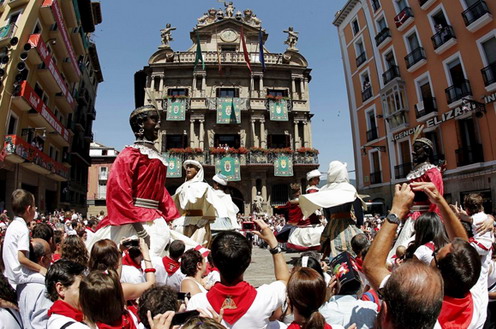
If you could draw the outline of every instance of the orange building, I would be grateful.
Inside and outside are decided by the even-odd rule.
[[[349,0],[336,15],[333,23],[338,29],[347,87],[355,153],[357,186],[362,193],[370,195],[373,200],[390,204],[394,184],[404,182],[406,176],[412,167],[412,135],[416,126],[424,125],[423,134],[434,143],[436,161],[444,161],[446,166],[444,174],[445,196],[450,202],[461,201],[468,192],[478,192],[484,194],[486,211],[495,211],[493,206],[496,196],[496,38],[496,1],[470,0],[367,0],[363,1]]]

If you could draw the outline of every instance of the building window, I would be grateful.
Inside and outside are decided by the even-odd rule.
[[[356,35],[359,31],[359,26],[357,18],[356,20],[355,18],[352,22],[352,24],[353,34]]]
[[[236,52],[237,50],[237,46],[233,45],[221,45],[221,47],[220,47],[222,52]]]
[[[398,12],[400,12],[407,7],[408,7],[408,5],[406,1],[407,0],[396,0],[396,5]]]
[[[289,188],[287,184],[277,184],[272,186],[271,195],[271,205],[273,206],[280,205],[284,205],[288,201],[289,193]]]
[[[367,136],[367,141],[371,141],[377,139],[378,137],[378,132],[377,127],[375,114],[375,110],[373,109],[366,112]]]
[[[162,152],[166,152],[171,149],[174,148],[183,148],[187,147],[187,135],[173,134],[165,134],[167,135],[162,135]]]
[[[279,90],[274,89],[271,89],[267,90],[267,95],[269,95],[275,97],[288,97],[288,91],[287,89]]]
[[[42,30],[41,26],[39,22],[37,22],[33,30],[33,34],[41,34]]]
[[[16,24],[20,17],[21,13],[21,11],[16,12],[11,14],[10,15],[8,20],[9,24]]]
[[[290,136],[285,134],[269,134],[268,137],[268,147],[271,148],[289,148],[290,146]]]
[[[12,112],[10,112],[9,120],[8,123],[7,134],[10,135],[15,135],[17,130],[17,125],[18,119],[16,115]]]
[[[239,89],[237,88],[217,88],[216,93],[216,97],[225,98],[234,98],[239,97]]]
[[[100,181],[98,185],[98,193],[97,198],[100,199],[106,199],[106,187],[107,181]]]
[[[496,63],[496,37],[493,36],[493,37],[481,43],[482,48],[487,62],[488,64],[492,64]]]
[[[154,80],[154,89],[155,91],[159,91],[160,89],[160,85],[161,77],[155,77]]]
[[[476,133],[477,131],[476,124],[472,118],[457,120],[458,122],[459,142],[460,148],[455,151],[457,159],[457,166],[463,166],[479,162],[483,162],[484,158],[482,145],[478,142]]]
[[[37,83],[35,83],[35,87],[34,90],[36,94],[40,97],[45,104],[46,105],[48,105],[48,96],[44,91],[41,86]]]
[[[379,151],[373,151],[370,153],[371,159],[370,166],[370,183],[373,184],[377,184],[382,182],[381,172],[380,165],[380,156]]]
[[[383,31],[386,27],[387,29],[387,24],[385,19],[383,15],[382,17],[377,20],[377,27],[379,32]]]
[[[168,96],[188,96],[188,89],[184,88],[177,88],[173,89],[168,89],[167,94],[168,92]]]
[[[216,147],[220,147],[239,148],[240,146],[240,135],[236,134],[215,134],[214,139],[214,146]]]
[[[406,99],[404,87],[403,85],[395,84],[393,87],[387,90],[382,94],[383,108],[386,115],[387,120],[392,130],[398,127],[407,123],[406,108]]]

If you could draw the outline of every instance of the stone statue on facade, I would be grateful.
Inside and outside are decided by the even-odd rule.
[[[217,20],[217,10],[213,8],[210,8],[207,13],[204,13],[201,17],[197,19],[197,25],[207,25],[213,23]]]
[[[216,14],[216,21],[220,21],[220,20],[224,19],[224,11],[221,9],[219,9]]]
[[[165,28],[160,30],[161,34],[162,42],[162,46],[165,47],[170,48],[170,41],[173,41],[173,39],[171,35],[171,32],[176,29],[175,27],[171,27],[171,23],[167,23]]]
[[[235,15],[236,16],[234,16],[236,20],[242,20],[243,18],[241,11],[238,10]]]
[[[240,136],[240,145],[241,147],[245,147],[246,145],[246,133],[245,129],[241,129],[239,134]]]
[[[214,141],[215,131],[213,129],[209,129],[207,132],[208,142],[209,147],[214,147]]]
[[[261,20],[257,18],[255,14],[254,15],[252,11],[253,10],[247,9],[243,12],[244,14],[243,21],[248,24],[254,26],[260,26],[261,22]]]
[[[297,50],[296,45],[298,41],[298,35],[299,33],[294,31],[294,28],[290,26],[288,29],[289,30],[284,30],[283,32],[288,34],[287,40],[284,43],[288,45],[288,50]]]
[[[229,2],[224,2],[225,12],[225,16],[230,18],[234,16],[234,9],[233,2],[231,1]]]
[[[197,19],[197,25],[205,25],[207,20],[209,16],[208,13],[204,13],[202,16]]]
[[[264,198],[261,196],[261,192],[259,191],[258,190],[257,194],[254,199],[253,204],[253,212],[257,214],[259,214],[264,213],[263,206],[264,202]]]

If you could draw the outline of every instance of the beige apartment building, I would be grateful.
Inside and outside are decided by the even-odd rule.
[[[87,0],[49,0],[39,1],[11,0],[0,2],[0,123],[0,137],[3,146],[0,158],[0,200],[5,201],[6,208],[10,210],[10,195],[15,188],[23,188],[34,193],[39,212],[47,212],[63,207],[81,211],[85,205],[87,169],[89,165],[89,144],[92,138],[92,122],[95,118],[95,101],[97,85],[103,80],[95,46],[88,37],[101,20],[100,5]]]
[[[479,0],[349,0],[335,16],[333,23],[338,30],[347,87],[355,156],[357,182],[360,192],[371,196],[374,201],[381,201],[390,204],[394,184],[404,182],[406,176],[412,167],[412,133],[417,126],[424,125],[424,135],[434,143],[436,162],[445,164],[444,181],[446,198],[452,202],[460,202],[465,194],[472,192],[483,193],[486,211],[493,211],[496,198],[496,133],[493,126],[496,121],[496,22],[493,17],[496,13],[496,2]]]
[[[264,210],[273,213],[273,207],[287,202],[289,184],[295,182],[305,183],[304,177],[307,172],[318,167],[317,151],[312,147],[311,111],[309,99],[309,84],[311,77],[307,61],[297,48],[298,33],[291,27],[287,29],[287,50],[283,53],[272,53],[262,45],[268,39],[268,33],[262,28],[261,21],[250,9],[240,11],[229,5],[225,11],[213,9],[198,19],[196,25],[190,35],[192,46],[184,52],[173,48],[171,33],[177,38],[185,31],[177,31],[169,24],[161,31],[162,43],[150,58],[146,67],[135,75],[136,106],[155,103],[162,111],[162,125],[157,147],[169,158],[167,187],[172,194],[185,179],[181,164],[185,159],[193,158],[201,162],[205,169],[205,178],[210,184],[214,174],[220,171],[229,175],[232,198],[243,213],[250,213],[253,209],[253,202],[258,194],[262,196]],[[281,30],[276,36],[283,42],[285,37]],[[263,54],[264,66],[259,52]]]

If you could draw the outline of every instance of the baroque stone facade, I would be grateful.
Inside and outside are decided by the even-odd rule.
[[[231,193],[241,212],[246,214],[252,211],[253,201],[259,192],[264,200],[264,210],[272,214],[274,206],[285,203],[288,198],[288,184],[295,182],[305,183],[304,177],[307,172],[318,167],[317,151],[312,148],[311,118],[308,85],[311,78],[307,62],[295,46],[298,40],[298,33],[289,28],[286,42],[288,49],[283,53],[272,53],[262,46],[265,69],[261,62],[260,47],[269,35],[260,27],[262,23],[251,10],[236,11],[231,3],[226,3],[226,11],[212,9],[199,18],[196,26],[190,34],[193,45],[186,51],[173,51],[171,32],[176,29],[169,24],[161,31],[162,43],[150,58],[146,67],[135,75],[136,106],[155,103],[162,113],[161,130],[157,148],[168,156],[173,155],[183,160],[190,158],[200,161],[205,169],[205,178],[209,183],[216,171],[215,164],[224,155],[226,149],[240,164],[240,181],[230,181]],[[293,176],[274,176],[274,162],[280,154],[285,154],[292,163]],[[184,172],[180,177],[167,179],[167,187],[172,194],[184,180]],[[227,113],[229,122],[223,124],[218,116]],[[229,117],[234,108],[238,111],[235,120]],[[227,100],[230,104],[226,112],[221,112]],[[243,50],[243,36],[246,41],[246,55]],[[247,65],[245,57],[249,58],[251,69]]]

